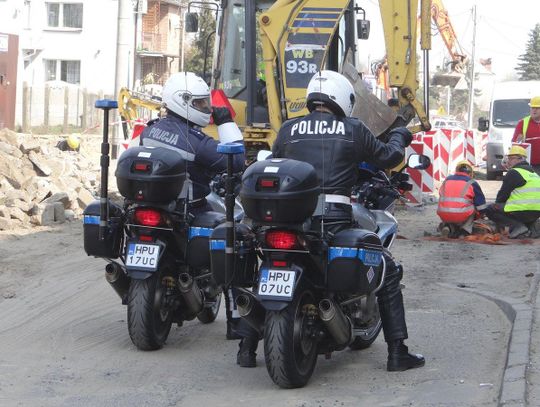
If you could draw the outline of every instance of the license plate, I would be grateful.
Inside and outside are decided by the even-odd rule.
[[[290,298],[292,297],[296,274],[296,271],[269,269],[262,269],[260,272],[260,278],[258,292],[260,296]]]
[[[137,268],[149,270],[156,270],[158,263],[160,249],[159,245],[150,244],[132,243],[128,243],[128,247],[126,259],[126,266],[130,268]]]

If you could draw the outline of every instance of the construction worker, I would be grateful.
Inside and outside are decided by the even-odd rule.
[[[56,146],[58,148],[62,151],[77,151],[77,153],[80,149],[80,139],[78,135],[76,134],[70,134],[67,138],[58,142]]]
[[[376,138],[362,122],[351,116],[355,102],[355,91],[348,79],[337,72],[323,70],[314,75],[308,85],[306,93],[306,101],[309,115],[284,122],[273,145],[272,156],[277,157],[289,158],[311,163],[316,169],[325,197],[324,217],[319,220],[324,228],[332,233],[353,227],[355,223],[350,202],[351,190],[357,179],[359,162],[365,161],[382,168],[391,168],[397,165],[403,160],[405,149],[412,142],[412,134],[405,127],[395,128],[389,132],[388,141],[385,143]],[[423,355],[409,353],[404,341],[408,338],[403,299],[400,284],[404,268],[391,256],[390,252],[385,251],[386,274],[383,286],[377,293],[378,302],[384,335],[388,348],[387,371],[402,371],[423,366],[425,362]]]
[[[536,96],[531,99],[529,104],[530,108],[530,115],[519,121],[516,127],[512,141],[516,143],[530,143],[531,147],[531,160],[530,164],[537,173],[540,174],[540,96]]]
[[[472,166],[468,161],[464,160],[457,163],[454,174],[447,177],[441,186],[437,212],[442,222],[439,226],[439,230],[444,237],[456,238],[463,234],[471,234],[474,220],[480,217],[482,212],[487,208],[485,197],[480,186],[474,179],[474,171]]]
[[[492,220],[501,228],[506,226],[510,227],[509,238],[528,237],[539,237],[535,225],[536,220],[540,217],[540,176],[536,174],[527,161],[527,151],[522,147],[515,145],[509,149],[506,159],[506,163],[508,170],[503,179],[501,187],[497,194],[495,203],[489,206],[486,211],[487,217]]]

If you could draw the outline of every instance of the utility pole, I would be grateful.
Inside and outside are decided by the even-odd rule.
[[[470,87],[469,101],[468,128],[471,129],[474,115],[474,88],[475,66],[475,52],[476,38],[477,22],[477,18],[476,5],[474,5],[472,9],[473,27],[472,53],[471,64]]]
[[[117,40],[116,53],[115,78],[114,95],[115,99],[119,93],[120,88],[130,86],[129,80],[131,76],[129,72],[132,66],[129,59],[132,58],[132,49],[133,17],[133,6],[131,0],[118,0]],[[113,130],[111,157],[114,159],[118,158],[118,152],[120,144],[120,134],[122,134],[122,126],[121,123],[114,125]]]

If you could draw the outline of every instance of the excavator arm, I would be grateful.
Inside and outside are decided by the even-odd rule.
[[[138,92],[132,91],[125,87],[120,89],[118,97],[118,111],[122,121],[122,126],[124,135],[124,139],[129,139],[135,122],[141,120],[145,121],[149,120],[156,111],[159,112],[161,105],[161,101],[151,96]]]
[[[397,89],[400,103],[399,122],[408,123],[416,114],[421,122],[420,126],[414,126],[411,131],[416,132],[430,129],[431,125],[427,113],[429,109],[427,103],[427,91],[424,96],[425,106],[417,99],[417,91],[419,87],[417,61],[418,63],[417,52],[417,13],[419,0],[385,0],[379,2],[386,47],[386,61],[383,65],[387,73],[388,87]],[[428,10],[430,9],[430,0],[422,0],[422,5],[420,17],[422,48],[425,52],[423,59],[427,60],[427,51],[430,47],[429,37],[430,25]],[[424,76],[428,75],[427,62],[424,66]],[[428,82],[425,77],[424,84],[424,89],[428,89]]]

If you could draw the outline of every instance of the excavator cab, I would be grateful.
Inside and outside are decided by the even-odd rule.
[[[408,124],[399,120],[395,112],[368,90],[356,66],[357,52],[362,52],[358,40],[369,38],[370,22],[366,18],[365,11],[352,0],[279,0],[275,1],[261,0],[222,0],[218,13],[218,22],[216,28],[211,88],[223,90],[236,114],[235,120],[243,132],[248,156],[255,156],[258,150],[270,148],[282,123],[287,120],[307,114],[305,90],[312,76],[318,71],[324,69],[340,72],[347,76],[355,88],[359,102],[353,114],[364,122],[376,135],[380,135],[393,126]],[[194,30],[197,26],[195,18],[189,12],[186,17],[186,31]],[[411,13],[410,18],[416,20],[416,14]],[[410,30],[409,37],[415,32]]]

